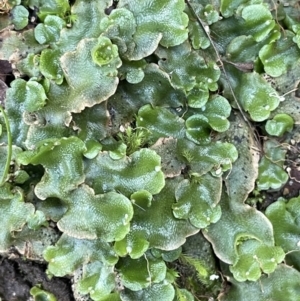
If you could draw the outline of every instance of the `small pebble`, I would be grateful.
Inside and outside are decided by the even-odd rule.
[[[290,191],[289,190],[286,186],[283,191],[283,195],[288,195]]]

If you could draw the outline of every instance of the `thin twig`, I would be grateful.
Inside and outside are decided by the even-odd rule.
[[[285,30],[281,24],[279,23],[278,18],[278,11],[277,6],[274,1],[275,0],[272,0],[273,6],[274,4],[275,15],[275,19],[277,24],[283,32],[283,33],[286,38],[286,34]]]
[[[252,132],[252,134],[256,141],[259,147],[259,144],[260,146],[259,140],[254,131],[250,122],[246,116],[234,93],[230,80],[221,57],[206,27],[202,21],[198,16],[195,11],[189,0],[185,0],[188,6],[192,11],[196,18],[198,22],[204,31],[210,42],[212,46],[217,57],[218,62],[219,62],[228,84],[231,93],[235,103],[236,103],[237,107],[241,114],[243,118],[249,127]]]

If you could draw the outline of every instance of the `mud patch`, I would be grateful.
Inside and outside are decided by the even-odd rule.
[[[41,285],[41,288],[55,295],[58,301],[74,301],[73,294],[71,290],[71,281],[66,278],[61,278],[53,277],[49,279],[45,271],[47,266],[45,264],[41,264],[19,258],[11,259],[0,257],[0,297],[2,301],[27,301],[32,300],[29,292],[32,287],[36,285]]]

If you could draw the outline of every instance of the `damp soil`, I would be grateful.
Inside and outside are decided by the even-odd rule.
[[[49,279],[46,273],[46,265],[27,260],[12,254],[11,258],[0,257],[0,301],[27,301],[34,300],[30,294],[30,289],[35,286],[39,286],[46,291],[52,293],[58,301],[74,301],[73,294],[71,288],[71,283],[70,279],[64,278],[53,277]]]

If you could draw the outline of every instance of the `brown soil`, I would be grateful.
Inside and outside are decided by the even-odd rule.
[[[55,295],[58,301],[72,301],[74,300],[71,288],[71,281],[66,278],[60,278],[54,277],[51,279],[48,278],[46,272],[46,265],[37,263],[18,257],[11,259],[0,257],[0,300],[5,301],[27,301],[31,300],[29,291],[34,286],[41,285],[41,288]]]

